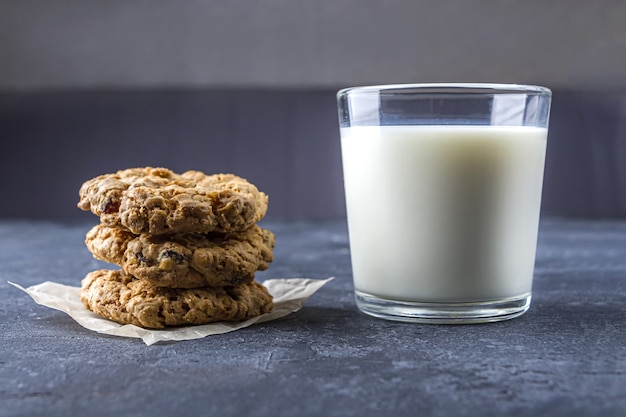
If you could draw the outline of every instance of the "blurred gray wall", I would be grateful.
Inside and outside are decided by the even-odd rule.
[[[425,0],[196,0],[174,1],[152,0],[5,0],[0,2],[0,87],[7,90],[39,88],[234,87],[302,88],[416,81],[464,81],[541,83],[556,87],[623,87],[626,83],[626,2],[601,0],[590,1],[574,0],[475,0],[453,1]]]
[[[0,0],[0,186],[9,203],[0,204],[0,217],[77,217],[77,187],[90,176],[131,166],[160,165],[179,170],[229,171],[245,176],[270,194],[270,217],[283,218],[339,217],[344,215],[340,159],[334,93],[343,86],[385,83],[449,81],[536,83],[552,88],[554,97],[544,195],[544,214],[572,216],[625,217],[626,209],[626,1],[539,1],[331,0],[190,1]]]

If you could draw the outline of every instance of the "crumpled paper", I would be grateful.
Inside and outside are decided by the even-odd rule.
[[[211,335],[223,334],[250,326],[255,323],[268,322],[288,315],[301,309],[307,299],[334,277],[323,280],[318,280],[305,278],[269,279],[262,283],[274,298],[274,309],[270,312],[242,322],[221,322],[194,326],[178,327],[162,330],[145,329],[134,325],[122,325],[103,318],[86,309],[79,298],[80,288],[47,281],[27,288],[11,282],[8,283],[27,293],[38,304],[65,312],[81,325],[86,328],[104,334],[136,338],[140,338],[148,345],[163,341],[178,341],[202,338]]]

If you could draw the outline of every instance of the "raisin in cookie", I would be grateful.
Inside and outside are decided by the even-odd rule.
[[[87,181],[81,186],[78,207],[83,210],[90,211],[99,216],[103,223],[112,226],[121,226],[136,234],[148,233],[153,235],[196,232],[203,233],[215,231],[220,232],[244,231],[265,216],[268,204],[268,196],[244,179],[232,174],[221,174],[207,175],[199,171],[188,171],[178,175],[167,168],[157,168],[147,167],[121,170],[111,174],[101,175]]]
[[[198,325],[221,321],[242,321],[269,312],[273,307],[272,297],[266,288],[254,281],[236,286],[220,288],[178,289],[155,287],[145,281],[135,279],[129,275],[117,270],[98,270],[89,273],[82,281],[82,287],[80,291],[80,298],[85,307],[102,317],[123,324],[131,324],[146,328],[161,329],[167,326]]]
[[[275,240],[273,233],[256,225],[242,232],[226,234],[210,233],[204,234],[164,235],[153,236],[146,234],[136,235],[123,229],[100,224],[95,226],[87,233],[85,243],[95,258],[119,265],[127,273],[150,283],[155,286],[165,286],[175,288],[194,288],[210,286],[218,287],[241,284],[253,280],[255,271],[268,269],[268,263],[273,261],[273,251]]]

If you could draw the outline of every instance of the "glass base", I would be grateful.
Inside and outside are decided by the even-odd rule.
[[[386,299],[355,290],[356,306],[364,313],[378,318],[406,322],[436,324],[466,324],[496,322],[511,319],[522,315],[529,309],[531,301],[531,295],[527,294],[517,297],[476,302],[441,303],[402,301]]]

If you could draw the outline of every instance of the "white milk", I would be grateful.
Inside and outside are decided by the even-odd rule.
[[[422,302],[477,301],[530,295],[535,256],[546,143],[547,129],[530,127],[486,126],[396,126],[368,127],[341,128],[341,138],[350,243],[355,289],[378,297]]]

